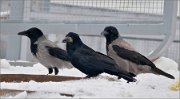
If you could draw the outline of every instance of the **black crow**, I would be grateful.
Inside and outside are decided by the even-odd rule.
[[[87,75],[87,77],[93,77],[98,75],[104,72],[109,74],[118,76],[119,78],[123,78],[129,82],[133,82],[137,80],[134,78],[133,78],[135,75],[131,73],[125,71],[119,68],[117,70],[117,65],[114,60],[107,56],[99,52],[97,52],[92,49],[84,44],[81,40],[78,34],[71,32],[67,34],[65,40],[64,38],[63,42],[66,43],[66,47],[68,55],[73,66],[79,70]]]
[[[115,27],[111,26],[107,26],[109,27],[105,27],[104,31],[101,34],[105,36],[106,40],[106,44],[107,54],[108,56],[115,60],[119,67],[122,68],[127,71],[135,74],[146,73],[152,73],[165,76],[169,78],[173,79],[175,78],[171,75],[157,68],[153,62],[152,62],[147,58],[136,51],[134,49],[129,43],[122,39],[122,38],[119,34],[118,30]]]
[[[56,76],[57,75],[59,71],[58,68],[71,68],[72,66],[73,65],[69,62],[69,58],[68,55],[66,51],[60,48],[54,43],[46,38],[40,29],[39,29],[35,27],[34,27],[32,28],[31,28],[27,30],[23,31],[17,34],[19,35],[23,35],[29,37],[30,39],[31,45],[30,43],[30,48],[33,55],[41,64],[48,68],[49,72],[48,74],[54,73],[53,72],[53,68]]]

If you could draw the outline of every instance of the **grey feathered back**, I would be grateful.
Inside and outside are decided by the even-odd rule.
[[[109,56],[115,60],[119,67],[120,68],[121,68],[129,72],[131,72],[135,74],[146,73],[151,73],[150,69],[152,69],[148,66],[141,66],[131,62],[120,57],[119,57],[113,49],[112,46],[115,45],[119,45],[117,46],[122,47],[129,50],[134,51],[135,51],[135,48],[129,43],[121,38],[114,40],[108,47],[109,50],[107,54],[109,55],[107,56]]]

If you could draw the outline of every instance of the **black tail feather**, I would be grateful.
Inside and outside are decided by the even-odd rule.
[[[175,79],[175,77],[170,74],[167,73],[157,68],[154,68],[152,69],[154,73],[155,72],[157,74],[162,75],[171,79]]]
[[[105,72],[109,74],[118,76],[118,78],[122,78],[126,80],[128,81],[126,82],[134,82],[138,81],[134,78],[132,77],[136,76],[132,73],[129,73],[125,71],[117,71],[117,69],[114,70],[116,71],[110,70],[105,70]]]

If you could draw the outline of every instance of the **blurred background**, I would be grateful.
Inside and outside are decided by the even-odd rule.
[[[0,0],[0,59],[17,60],[36,61],[32,56],[30,52],[29,38],[18,36],[17,33],[24,30],[28,29],[32,27],[37,27],[41,29],[51,41],[56,42],[61,48],[65,49],[65,45],[62,43],[62,40],[67,33],[71,31],[78,33],[81,37],[85,44],[91,47],[95,50],[105,53],[105,41],[104,37],[101,37],[100,34],[106,26],[112,25],[117,27],[119,31],[123,38],[129,42],[141,53],[151,59],[155,59],[161,56],[167,57],[172,59],[178,63],[180,63],[180,1],[178,0]]]

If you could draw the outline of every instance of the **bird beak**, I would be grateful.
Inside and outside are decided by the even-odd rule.
[[[26,36],[27,35],[27,31],[21,31],[23,32],[19,32],[18,35],[22,35]]]
[[[108,32],[104,31],[102,31],[101,34],[102,35],[104,36],[108,34]]]
[[[64,43],[73,42],[72,38],[70,37],[66,37],[62,42]]]

